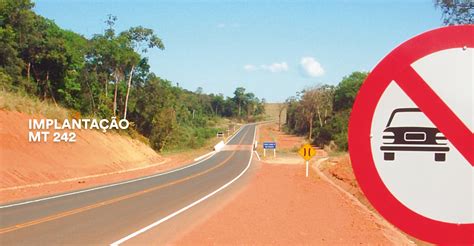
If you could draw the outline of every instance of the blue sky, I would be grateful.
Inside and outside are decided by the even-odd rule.
[[[236,87],[241,86],[270,102],[282,101],[305,88],[323,83],[336,84],[345,76],[354,71],[369,71],[389,52],[399,44],[419,33],[441,26],[441,12],[434,8],[432,0],[394,1],[378,1],[374,0],[352,1],[347,0],[319,1],[150,1],[72,0],[68,1],[52,0],[36,0],[35,12],[54,20],[60,26],[90,37],[96,33],[102,33],[105,28],[104,20],[108,14],[118,16],[116,28],[120,31],[138,25],[154,29],[165,45],[165,51],[155,50],[148,53],[152,71],[161,77],[172,81],[189,90],[201,87],[208,93],[221,93],[230,97]]]

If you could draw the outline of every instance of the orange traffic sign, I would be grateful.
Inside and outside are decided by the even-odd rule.
[[[306,144],[302,146],[302,147],[298,152],[302,158],[306,160],[307,161],[309,161],[312,157],[316,155],[316,151],[310,144]]]

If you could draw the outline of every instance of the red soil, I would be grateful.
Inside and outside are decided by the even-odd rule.
[[[369,203],[363,194],[359,187],[355,176],[353,172],[351,162],[348,154],[345,154],[339,157],[332,158],[328,161],[326,165],[328,165],[324,168],[324,172],[328,176],[332,178],[341,186],[347,191],[351,193],[351,194],[355,196],[365,204],[368,205]]]
[[[55,143],[51,141],[36,143],[28,143],[28,119],[35,117],[22,113],[0,110],[0,155],[1,159],[0,172],[0,203],[78,189],[119,181],[151,174],[172,168],[187,163],[192,160],[192,156],[180,153],[166,158],[162,157],[144,143],[119,134],[110,132],[104,133],[92,130],[76,130],[78,140],[74,143]]]
[[[284,245],[307,244],[343,244],[352,245],[358,243],[383,245],[391,243],[384,235],[383,231],[373,218],[359,207],[352,204],[349,200],[330,185],[318,178],[312,172],[310,178],[304,178],[304,169],[302,165],[274,165],[263,163],[261,168],[245,190],[237,196],[234,200],[203,223],[199,225],[176,241],[177,245],[209,244],[271,244]]]
[[[267,124],[259,128],[259,136],[258,138],[260,143],[263,143],[265,141],[277,141],[277,150],[293,150],[300,147],[304,141],[304,138],[286,134],[282,131],[278,131],[278,124],[274,123],[270,123],[272,124]]]
[[[197,243],[201,245],[219,244],[246,245],[274,244],[279,245],[322,244],[327,245],[342,244],[346,245],[365,244],[385,245],[390,244],[409,244],[407,240],[380,223],[380,219],[375,217],[362,207],[356,204],[344,194],[318,176],[310,168],[310,177],[306,179],[303,162],[297,154],[291,152],[261,163],[255,176],[251,178],[248,185],[229,202],[202,222],[196,225],[187,233],[176,239],[172,244],[183,245],[193,245]],[[277,141],[277,145],[280,150],[292,150],[303,143],[305,139],[278,132],[276,123],[260,126],[258,133],[260,141]],[[331,174],[337,174],[343,184],[356,182],[350,168],[346,162],[343,169],[342,166],[335,167]],[[318,158],[327,155],[323,150],[318,150]],[[358,186],[352,188],[358,191]]]

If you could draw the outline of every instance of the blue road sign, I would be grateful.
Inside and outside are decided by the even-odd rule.
[[[266,149],[276,149],[276,142],[264,142],[263,144],[263,148]]]

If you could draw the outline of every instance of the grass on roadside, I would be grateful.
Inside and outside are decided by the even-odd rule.
[[[46,101],[41,101],[37,98],[25,95],[19,93],[15,93],[4,91],[0,91],[0,109],[11,111],[15,111],[24,113],[32,115],[41,115],[47,118],[54,119],[63,119],[71,117],[71,111],[56,105],[54,103]]]
[[[65,119],[80,118],[80,113],[72,110],[67,109],[55,104],[50,101],[42,101],[38,98],[26,95],[26,94],[10,92],[3,90],[0,93],[0,110],[14,111],[23,113],[31,115],[40,115],[48,119],[57,119],[61,121]],[[145,137],[136,131],[134,127],[131,127],[125,131],[108,130],[111,132],[115,132],[123,136],[127,136],[137,140],[149,146],[149,140]],[[133,122],[130,123],[133,125]]]

